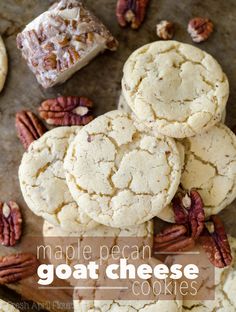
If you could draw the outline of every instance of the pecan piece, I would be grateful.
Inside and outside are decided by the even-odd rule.
[[[11,201],[8,203],[9,204],[0,202],[0,243],[5,246],[14,246],[20,238],[22,233],[22,220],[21,213],[19,207],[15,202]]]
[[[214,229],[212,233],[211,234],[207,227],[205,227],[203,232],[201,236],[201,242],[204,249],[205,250],[210,261],[213,265],[219,268],[222,268],[228,266],[232,262],[232,258],[231,251],[226,232],[225,231],[223,223],[220,218],[219,216],[213,215],[210,219],[214,225]]]
[[[21,253],[19,254],[14,254],[9,256],[5,256],[0,258],[0,285],[17,282],[27,277],[34,275],[37,271],[39,264],[38,260],[37,260],[36,256],[30,253]]]
[[[146,10],[149,0],[119,0],[117,1],[116,14],[119,25],[123,27],[127,26],[127,24],[131,24],[131,28],[136,29],[138,29],[141,25],[143,21],[145,16]]]
[[[178,192],[172,201],[175,218],[176,223],[184,225],[189,229],[189,235],[195,239],[199,237],[204,228],[205,216],[203,207],[203,203],[200,194],[196,190],[192,190],[188,193]]]
[[[173,38],[174,34],[174,23],[166,20],[164,20],[157,24],[156,28],[157,36],[161,39],[165,40],[169,40]]]
[[[20,140],[25,148],[26,149],[28,149],[29,145],[43,135],[47,130],[45,127],[37,117],[36,115],[29,111],[21,111],[16,114],[16,117],[15,124],[18,136]]]
[[[41,117],[46,120],[48,124],[61,126],[80,125],[85,125],[90,122],[93,118],[91,110],[93,106],[93,102],[86,97],[72,96],[64,96],[53,99],[49,99],[44,101],[39,108],[39,112]]]
[[[177,252],[184,251],[190,249],[194,247],[195,243],[193,238],[187,236],[187,228],[183,225],[176,225],[176,224],[168,227],[154,237],[154,251],[158,253],[165,252]]]
[[[213,27],[214,28],[213,24],[209,19],[200,17],[195,17],[189,21],[188,28],[187,30],[191,37],[194,42],[199,43],[207,40],[213,31]]]

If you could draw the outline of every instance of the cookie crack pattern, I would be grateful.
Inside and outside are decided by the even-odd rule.
[[[109,226],[120,227],[137,224],[144,222],[156,215],[157,211],[161,210],[172,197],[172,192],[176,191],[180,174],[180,162],[178,150],[173,140],[162,136],[156,136],[149,128],[142,129],[143,125],[135,121],[128,115],[120,111],[115,111],[99,117],[81,130],[69,148],[64,164],[66,176],[72,195],[82,210],[95,220]]]
[[[236,142],[234,134],[225,126],[223,124],[219,124],[204,133],[192,138],[187,138],[181,141],[185,148],[185,160],[182,170],[181,185],[186,189],[194,188],[199,191],[205,204],[205,212],[207,217],[220,211],[232,202],[236,195],[236,177],[235,170],[236,164],[235,160],[236,152]]]
[[[192,46],[172,41],[173,42],[155,42],[139,49],[132,54],[125,64],[122,87],[126,100],[138,117],[143,121],[148,120],[149,126],[155,128],[164,134],[173,137],[180,138],[192,136],[200,132],[203,128],[207,129],[219,121],[226,104],[229,92],[228,81],[217,62],[209,55],[203,51]],[[181,106],[177,113],[177,107]],[[192,77],[196,77],[194,81]]]
[[[86,227],[91,228],[97,225],[93,220],[81,213],[77,204],[73,199],[66,183],[66,179],[63,168],[63,163],[69,144],[82,127],[59,127],[47,132],[46,134],[32,144],[29,149],[24,155],[19,170],[19,178],[22,192],[25,200],[30,209],[36,214],[41,216],[49,222],[57,226],[59,225],[65,230],[82,230]]]

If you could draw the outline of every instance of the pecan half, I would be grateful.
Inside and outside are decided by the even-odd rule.
[[[175,213],[175,223],[185,225],[189,231],[189,235],[195,239],[199,237],[204,228],[205,216],[203,207],[203,203],[200,194],[196,190],[192,190],[188,193],[184,192],[178,192],[172,201],[173,205],[174,215]]]
[[[11,201],[8,203],[9,204],[0,202],[0,243],[5,246],[14,246],[20,238],[22,233],[22,220],[21,213],[19,207],[15,202]]]
[[[183,225],[171,225],[171,226],[165,229],[154,237],[154,252],[158,253],[165,252],[177,252],[184,251],[190,249],[194,247],[195,243],[193,238],[187,236],[187,228]]]
[[[29,111],[21,111],[16,114],[15,124],[18,136],[20,140],[25,148],[26,149],[28,149],[29,145],[35,140],[36,140],[44,134],[47,130],[40,120],[38,118],[36,115]]]
[[[19,253],[21,254],[16,254],[8,256],[1,257],[0,260],[0,285],[17,282],[27,277],[34,275],[37,271],[39,264],[38,260],[37,260],[36,256],[30,253]]]
[[[174,34],[174,23],[166,20],[164,20],[157,24],[156,28],[157,36],[161,39],[165,40],[169,40],[173,38]]]
[[[198,43],[207,40],[213,31],[214,26],[213,25],[213,24],[209,19],[200,17],[195,17],[189,21],[188,28],[187,30],[191,37],[194,42]]]
[[[131,24],[131,28],[136,29],[138,29],[141,25],[143,21],[145,16],[146,10],[149,0],[118,0],[117,2],[116,13],[117,19],[120,26],[124,27],[128,25],[129,24]]]
[[[90,122],[93,118],[91,110],[93,106],[93,102],[86,97],[72,96],[64,96],[53,99],[49,99],[43,102],[39,108],[39,112],[41,117],[46,120],[48,124],[61,126],[80,125],[85,125]]]
[[[205,250],[210,261],[213,265],[219,268],[222,268],[229,265],[232,261],[232,258],[231,251],[226,232],[225,231],[223,223],[220,218],[219,216],[213,215],[210,219],[214,226],[214,230],[211,234],[207,227],[205,227],[203,232],[201,236],[201,242],[204,249]]]

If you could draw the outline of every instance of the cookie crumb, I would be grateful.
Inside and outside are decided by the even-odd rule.
[[[156,25],[156,31],[157,35],[160,39],[167,40],[171,40],[173,38],[174,34],[175,26],[174,28],[174,23],[170,21],[164,20],[161,21],[161,22]]]

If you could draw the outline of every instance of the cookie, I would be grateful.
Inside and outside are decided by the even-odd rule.
[[[3,41],[1,35],[0,37],[0,93],[3,88],[5,83],[6,78],[8,69],[8,61],[6,49]]]
[[[22,194],[29,208],[37,215],[42,217],[51,223],[59,226],[66,231],[82,231],[96,226],[97,224],[83,212],[80,209],[73,199],[67,186],[63,166],[63,161],[69,144],[76,134],[80,131],[81,127],[59,127],[47,132],[39,139],[31,144],[28,150],[23,156],[19,170],[19,177]]]
[[[149,284],[149,287],[145,285],[142,292],[139,285],[135,286],[135,292],[139,291],[144,294],[145,290],[149,289],[148,296],[146,291],[146,297],[149,298],[154,297],[156,300],[141,300],[139,295],[138,300],[134,300],[135,295],[133,293],[134,286],[133,285],[134,281],[132,279],[123,282],[122,286],[127,286],[130,292],[125,296],[129,296],[130,299],[124,300],[112,299],[114,300],[105,300],[106,296],[110,296],[108,292],[103,294],[99,293],[99,286],[103,285],[105,282],[99,280],[92,283],[89,285],[94,287],[93,294],[93,299],[89,300],[83,300],[83,296],[80,290],[75,288],[73,296],[74,312],[93,312],[97,311],[108,312],[152,312],[156,311],[167,312],[182,312],[182,300],[177,298],[177,296],[171,294],[171,286],[169,289],[170,292],[168,294],[163,291],[163,295],[155,294],[155,285],[158,280],[152,277],[145,282]],[[139,265],[145,265],[147,264],[153,267],[157,265],[162,263],[158,260],[153,258],[149,258],[144,260],[136,260],[138,261],[129,260],[129,264],[133,264],[137,267]],[[121,290],[116,296],[120,298],[124,298],[124,294],[125,290]],[[162,282],[168,284],[170,287],[171,282],[169,278]],[[110,262],[108,260],[106,265],[115,263],[114,259]],[[109,286],[109,279],[107,283]]]
[[[105,226],[100,224],[96,227],[91,229],[78,232],[64,232],[61,228],[50,223],[44,220],[43,231],[43,238],[50,237],[81,237],[82,240],[84,236],[85,237],[114,237],[114,242],[117,237],[140,237],[145,238],[153,236],[153,220],[146,222],[139,225],[125,228],[114,228]]]
[[[222,113],[226,105],[229,93],[229,87],[227,78],[217,61],[209,54],[193,46],[175,41],[158,41],[144,46],[135,51],[128,59],[124,66],[122,84],[123,93],[127,102],[139,119],[145,122],[148,126],[165,135],[176,138],[183,138],[192,136],[202,132],[208,129],[221,120]]]
[[[180,180],[181,166],[179,153],[174,140],[154,133],[142,124],[135,122],[129,114],[116,110],[108,113],[97,118],[80,131],[70,146],[64,162],[67,182],[72,195],[81,209],[97,222],[108,226],[119,227],[138,225],[153,218],[171,201],[177,189]]]
[[[232,237],[229,237],[230,244],[232,253],[234,258],[232,265],[223,269],[215,268],[215,288],[214,286],[215,294],[215,300],[209,300],[193,301],[187,300],[183,302],[183,311],[186,312],[191,310],[193,312],[236,312],[236,302],[235,298],[236,290],[236,239]]]
[[[185,149],[185,163],[182,172],[181,181],[181,185],[185,190],[196,189],[200,194],[203,200],[205,213],[206,217],[218,213],[231,203],[236,197],[236,136],[230,129],[223,124],[219,123],[206,132],[190,138],[183,139],[181,142]],[[174,222],[174,216],[172,206],[168,205],[158,216],[162,219],[169,222]]]
[[[174,223],[175,221],[174,213],[172,208],[172,204],[171,203],[165,207],[161,212],[157,214],[157,217],[167,222]],[[183,170],[185,162],[185,152],[184,145],[180,143],[182,142],[176,141],[177,149],[178,147],[181,163],[181,167],[183,172]]]
[[[5,301],[1,299],[0,300],[0,311],[3,312],[19,312],[19,310],[17,309],[12,305]]]

